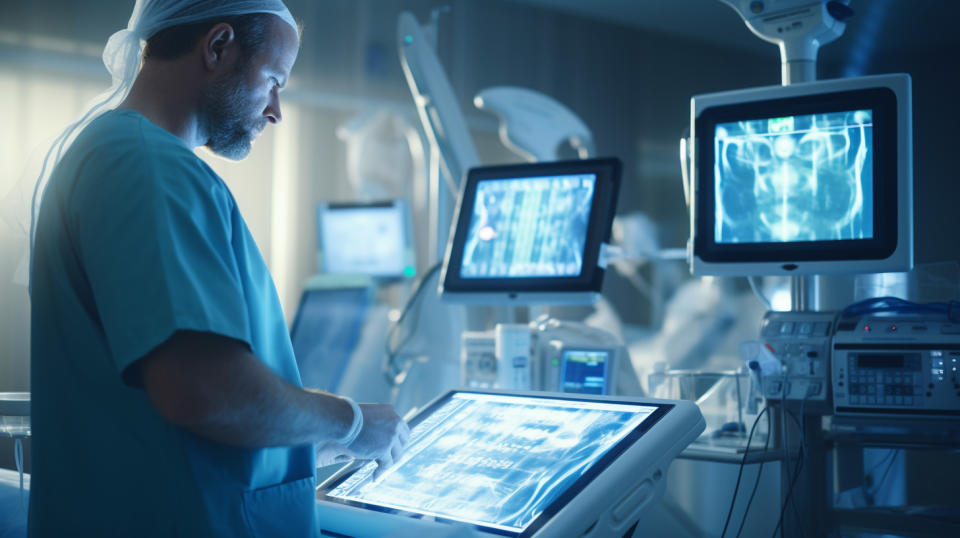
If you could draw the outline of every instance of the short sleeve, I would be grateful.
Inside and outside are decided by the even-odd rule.
[[[123,374],[126,368],[171,337],[178,330],[212,332],[250,344],[250,328],[240,275],[232,246],[232,214],[237,209],[225,185],[192,152],[175,141],[163,140],[160,144],[138,143],[128,150],[102,150],[94,154],[80,172],[70,203],[72,240],[92,293],[94,305],[118,373]]]

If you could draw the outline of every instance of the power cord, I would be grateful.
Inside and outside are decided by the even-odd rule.
[[[753,436],[757,425],[764,414],[767,414],[768,422],[768,437],[764,448],[766,449],[769,445],[770,432],[769,429],[770,420],[768,411],[770,406],[765,406],[756,417],[751,427],[748,437],[745,450],[740,463],[736,482],[733,495],[721,536],[723,538],[728,528],[736,500],[744,469],[750,449]],[[744,518],[747,516],[745,512]]]
[[[758,489],[765,462],[760,462],[760,464],[755,482],[743,514],[736,536],[738,538],[740,537],[746,520],[754,498]],[[771,416],[768,412],[767,417],[767,429],[768,427],[767,438],[764,447],[764,452],[769,448],[769,444],[772,434]]]
[[[383,367],[383,372],[391,386],[395,386],[401,383],[400,379],[403,375],[404,368],[396,366],[396,358],[399,352],[410,340],[416,332],[419,321],[419,316],[414,317],[414,325],[408,332],[406,337],[394,348],[391,344],[415,304],[419,304],[418,300],[430,279],[437,274],[443,263],[438,262],[429,268],[418,281],[413,292],[405,304],[397,321],[388,331],[385,343],[385,357]]]

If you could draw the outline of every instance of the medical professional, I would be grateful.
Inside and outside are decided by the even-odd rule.
[[[272,279],[226,184],[192,151],[200,145],[231,159],[243,159],[264,127],[282,121],[278,92],[285,86],[299,49],[299,29],[281,0],[137,0],[128,28],[112,36],[103,57],[115,80],[109,96],[65,136],[65,148],[46,182],[36,219],[31,269],[33,470],[29,515],[30,536],[310,536],[314,534],[315,459],[357,458],[378,460],[382,469],[398,457],[410,432],[389,404],[356,404],[349,399],[302,389],[288,333]]]

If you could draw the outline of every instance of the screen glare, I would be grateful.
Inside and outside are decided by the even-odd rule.
[[[715,161],[715,242],[720,243],[756,243],[869,239],[873,237],[873,112],[869,110],[847,111],[725,123],[716,125],[714,139]]]
[[[463,254],[460,277],[467,278],[577,277],[581,273],[584,249],[596,181],[595,174],[529,178],[482,180],[477,183],[476,196]]]
[[[465,393],[458,393],[413,429],[407,450],[398,462],[375,481],[371,479],[375,464],[369,463],[327,494],[332,497],[516,532],[521,532],[612,447],[655,411],[657,407],[611,403]]]

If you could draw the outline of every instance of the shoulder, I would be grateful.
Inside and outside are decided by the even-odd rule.
[[[74,200],[93,196],[100,199],[109,198],[111,194],[127,197],[132,190],[155,193],[202,194],[216,198],[218,202],[230,207],[232,198],[219,176],[176,136],[152,123],[138,112],[127,110],[113,110],[94,120],[77,138],[70,149],[75,179],[73,194]]]

